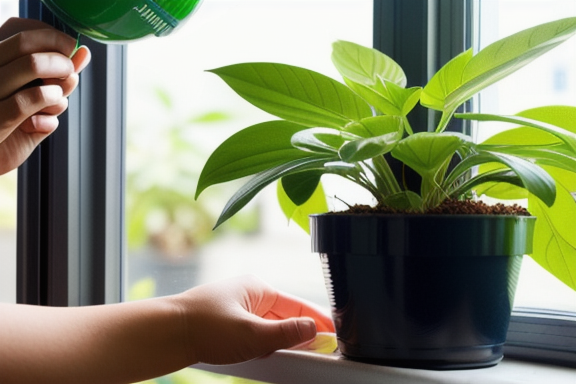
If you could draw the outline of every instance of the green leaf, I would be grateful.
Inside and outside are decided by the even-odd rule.
[[[405,116],[411,111],[418,102],[420,98],[422,91],[422,87],[414,87],[406,89],[398,86],[392,82],[384,81],[386,93],[385,96],[399,111],[395,115]]]
[[[246,100],[262,110],[284,119],[310,126],[318,126],[336,128],[340,128],[352,121],[371,116],[372,112],[368,104],[344,85],[328,77],[313,71],[298,67],[283,64],[271,63],[244,63],[223,67],[209,71],[219,76],[236,92]]]
[[[413,169],[423,177],[429,177],[437,172],[439,168],[449,160],[464,143],[463,138],[457,135],[440,133],[424,132],[419,132],[407,137],[398,143],[396,147],[392,150],[391,155]]]
[[[322,171],[312,170],[314,171],[299,172],[285,176],[280,180],[283,189],[292,202],[297,205],[302,205],[311,197],[320,182],[320,179],[323,173]]]
[[[309,157],[310,154],[294,148],[291,143],[291,139],[294,134],[306,128],[305,126],[285,121],[270,121],[251,126],[236,133],[223,142],[210,156],[203,169],[199,178],[196,194],[196,199],[203,190],[212,185],[229,181],[248,176],[293,160]]]
[[[394,116],[375,116],[362,119],[359,121],[351,123],[344,128],[344,131],[361,137],[367,138],[379,136],[394,132],[398,132],[403,133],[404,126],[403,121],[401,118]]]
[[[340,130],[328,128],[310,128],[298,132],[293,135],[291,139],[291,142],[293,146],[302,150],[310,152],[333,154],[337,157],[338,149],[343,145],[345,141]]]
[[[570,150],[576,153],[576,134],[567,130],[548,123],[527,118],[519,116],[507,116],[488,114],[479,114],[467,113],[465,114],[456,114],[456,117],[465,119],[481,121],[494,121],[512,123],[527,127],[535,128],[551,134],[568,146]]]
[[[328,212],[328,208],[324,191],[321,182],[316,183],[313,193],[301,204],[295,204],[286,192],[283,185],[289,184],[284,182],[286,177],[281,180],[283,181],[277,183],[277,194],[280,206],[283,212],[288,219],[293,221],[308,233],[310,233],[309,224],[309,215]],[[292,176],[296,176],[299,174],[295,174]]]
[[[572,171],[576,170],[576,160],[574,153],[570,154],[569,147],[559,138],[553,134],[537,128],[523,126],[503,131],[490,137],[477,147],[494,152],[499,152],[530,159],[548,171],[550,166]],[[548,106],[530,109],[519,113],[518,116],[554,125],[572,132],[576,132],[576,107],[566,106]],[[489,196],[501,199],[517,199],[529,197],[525,190],[505,185],[491,183],[483,185],[478,189],[478,193],[483,193]],[[495,168],[502,165],[490,164],[484,164],[479,167],[479,173],[491,172]],[[550,171],[553,177],[558,183],[558,179],[554,175],[554,171]]]
[[[220,215],[215,226],[215,229],[234,215],[256,196],[261,190],[271,183],[281,178],[294,173],[315,170],[322,170],[327,159],[316,157],[308,157],[283,163],[278,166],[261,172],[257,174],[246,183],[230,198]]]
[[[554,203],[556,191],[554,180],[545,170],[529,161],[513,156],[501,153],[485,151],[482,151],[477,154],[470,156],[461,161],[452,171],[446,181],[446,183],[451,184],[455,182],[457,178],[466,173],[474,167],[478,165],[493,162],[501,163],[512,170],[520,178],[525,189],[539,198],[547,205],[550,206]]]
[[[406,86],[406,77],[402,68],[391,58],[377,50],[346,41],[338,41],[333,43],[332,60],[336,68],[343,77],[356,83],[371,87],[377,86],[383,79],[394,83],[402,88]]]
[[[473,57],[469,58],[470,53],[466,52],[452,60],[442,68],[438,72],[424,89],[421,100],[423,105],[443,112],[437,131],[443,131],[455,110],[464,102],[481,90],[516,71],[572,36],[576,31],[576,16],[543,24],[522,31],[502,39],[486,47]]]
[[[397,132],[393,132],[379,136],[355,140],[347,143],[342,146],[339,152],[339,155],[342,160],[350,163],[362,161],[376,157],[389,152],[394,149],[399,141],[402,137],[401,133]]]
[[[533,251],[530,256],[545,269],[572,289],[576,291],[576,227],[574,223],[576,216],[576,203],[569,190],[560,185],[557,191],[555,204],[551,207],[547,207],[536,198],[530,196],[528,200],[528,210],[537,217],[534,233]]]
[[[468,194],[470,191],[475,190],[479,197],[484,195],[500,199],[507,200],[514,199],[512,200],[528,198],[528,193],[522,181],[518,175],[506,167],[498,164],[498,168],[479,174],[474,175],[462,183],[458,183],[448,190],[448,194],[455,198]]]
[[[462,77],[464,69],[473,57],[473,53],[472,48],[456,56],[443,66],[430,80],[424,88],[422,92],[420,101],[423,106],[443,112],[446,108],[446,100],[448,96],[458,89],[462,84]]]
[[[355,124],[362,126],[364,131],[369,133],[370,137],[353,140],[343,145],[340,149],[339,154],[341,159],[346,162],[356,162],[366,160],[390,152],[402,138],[403,134],[403,122],[399,117],[393,116],[378,116],[364,119]]]

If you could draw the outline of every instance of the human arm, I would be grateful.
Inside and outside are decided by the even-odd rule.
[[[68,105],[67,98],[78,85],[78,74],[90,61],[90,52],[85,46],[74,53],[77,40],[41,22],[34,20],[12,18],[0,27],[0,175],[17,167],[27,158],[37,145],[57,128],[59,115],[65,111]]]
[[[252,277],[242,277],[196,287],[177,295],[134,302],[98,306],[67,308],[56,308],[6,304],[0,304],[0,382],[7,384],[26,383],[48,384],[83,383],[129,383],[162,375],[199,362],[211,364],[231,364],[256,358],[280,349],[293,347],[313,339],[317,332],[334,332],[331,319],[312,305],[278,291]]]

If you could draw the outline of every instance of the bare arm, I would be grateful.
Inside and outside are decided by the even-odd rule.
[[[0,304],[0,382],[8,384],[17,383],[84,383],[129,383],[159,376],[199,362],[214,364],[228,364],[249,360],[279,349],[292,347],[312,340],[318,331],[333,332],[331,320],[315,307],[279,292],[250,276],[197,287],[178,295],[120,304],[73,308],[55,308],[5,304]]]

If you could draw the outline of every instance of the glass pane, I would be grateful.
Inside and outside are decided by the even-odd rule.
[[[319,0],[297,1],[292,0],[242,1],[209,0],[203,3],[198,12],[181,30],[167,38],[145,40],[128,46],[127,215],[128,255],[127,259],[126,300],[179,292],[194,285],[248,273],[256,275],[274,286],[328,307],[328,303],[319,260],[311,253],[309,236],[293,224],[288,224],[276,202],[275,187],[269,188],[239,215],[213,232],[212,228],[220,211],[239,184],[210,187],[197,201],[193,199],[199,174],[210,153],[231,133],[245,127],[272,118],[243,101],[216,76],[205,70],[245,61],[274,61],[306,67],[339,79],[330,59],[332,42],[343,39],[370,46],[372,42],[372,0],[353,0],[333,1]]]
[[[568,105],[575,106],[576,94],[576,38],[572,38],[550,51],[527,66],[483,92],[479,100],[481,112],[489,113],[514,114],[530,108],[549,105]],[[538,24],[563,18],[576,16],[576,3],[572,0],[545,0],[533,1],[511,0],[481,2],[480,46],[485,46],[498,39]],[[515,307],[536,308],[576,312],[576,292],[554,278],[529,257],[525,257],[515,302]],[[480,142],[504,127],[498,124],[483,123],[476,133],[476,139]]]
[[[13,171],[0,177],[0,302],[16,303],[16,178],[17,172]],[[18,15],[18,0],[0,0],[0,25],[4,23],[8,18]]]

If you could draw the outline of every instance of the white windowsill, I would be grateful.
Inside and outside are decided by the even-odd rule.
[[[278,351],[267,357],[239,364],[224,366],[215,366],[203,364],[194,365],[193,368],[277,384],[372,384],[384,383],[405,384],[426,384],[430,383],[445,384],[524,384],[535,383],[572,384],[576,383],[576,369],[505,359],[496,366],[482,369],[447,371],[434,371],[398,368],[365,364],[347,360],[338,354],[326,355],[297,351]]]

